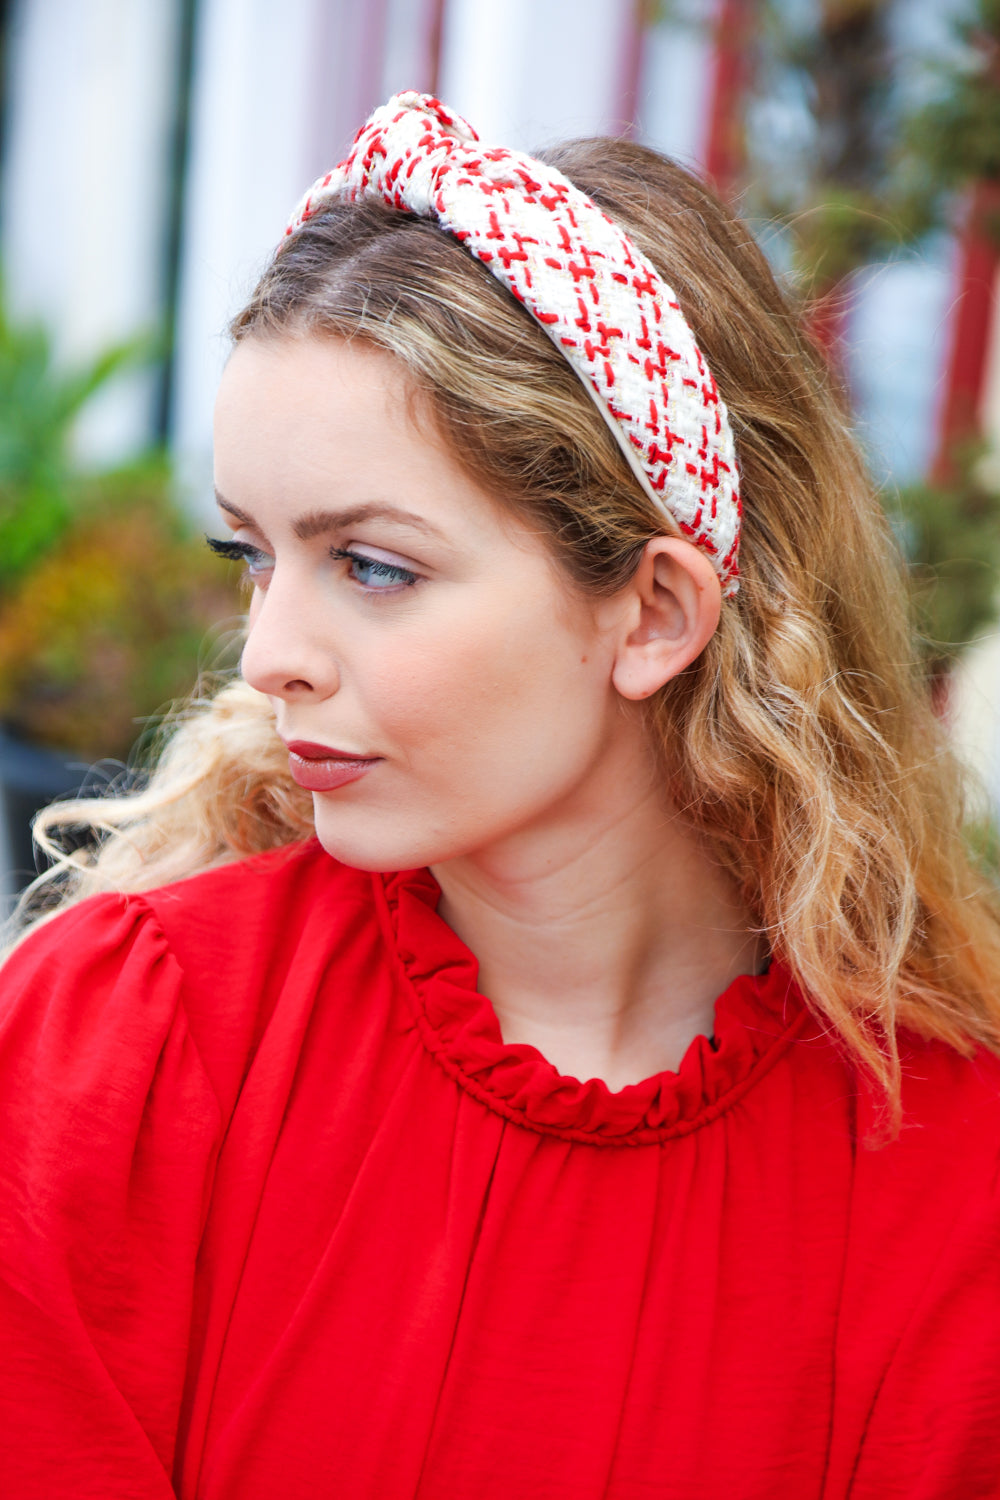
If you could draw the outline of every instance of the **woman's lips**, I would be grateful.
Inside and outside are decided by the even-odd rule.
[[[297,784],[308,790],[320,792],[330,791],[360,778],[378,762],[381,757],[358,757],[336,749],[311,742],[295,741],[288,744],[290,773]]]

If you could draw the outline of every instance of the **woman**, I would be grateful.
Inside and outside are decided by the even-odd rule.
[[[957,773],[912,667],[899,566],[828,381],[749,236],[696,181],[651,152],[619,141],[567,145],[542,162],[483,148],[437,100],[403,94],[369,120],[345,165],[315,186],[235,328],[216,415],[219,510],[253,587],[243,678],[182,720],[142,794],[50,810],[39,826],[99,830],[95,853],[61,858],[32,897],[60,913],[30,930],[7,961],[0,1080],[8,1122],[2,1243],[7,1496],[360,1497],[949,1497],[1000,1494],[997,1149],[1000,1136],[1000,945],[996,909],[960,843]]]

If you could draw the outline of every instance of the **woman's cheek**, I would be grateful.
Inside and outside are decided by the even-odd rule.
[[[434,721],[444,717],[460,717],[467,706],[478,705],[490,698],[497,684],[497,659],[486,642],[459,632],[460,626],[455,630],[425,641],[402,641],[391,653],[390,660],[375,669],[371,682],[387,712],[403,721]]]

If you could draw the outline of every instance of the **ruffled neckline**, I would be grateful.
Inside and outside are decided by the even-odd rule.
[[[613,1092],[601,1079],[579,1080],[562,1074],[531,1044],[504,1043],[492,1004],[477,991],[478,965],[474,955],[436,912],[441,889],[428,870],[375,877],[383,902],[383,915],[400,964],[417,1028],[425,1047],[448,1074],[487,1107],[532,1130],[596,1145],[647,1145],[694,1132],[730,1108],[774,1065],[803,1027],[808,1012],[786,967],[774,960],[763,976],[739,975],[716,1000],[714,1037],[696,1036],[675,1072],[665,1071]]]

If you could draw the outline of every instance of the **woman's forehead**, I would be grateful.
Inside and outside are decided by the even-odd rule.
[[[435,428],[425,401],[412,399],[412,386],[396,358],[367,344],[324,335],[248,338],[237,346],[222,378],[216,409],[216,485],[220,502],[237,524],[276,505],[298,534],[350,523],[386,523],[420,537],[496,546],[500,532],[518,546],[542,551],[543,541],[477,483]]]

